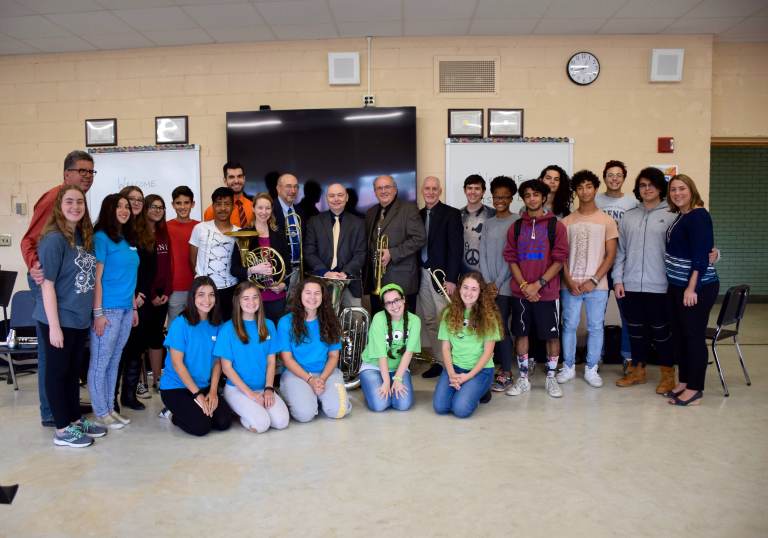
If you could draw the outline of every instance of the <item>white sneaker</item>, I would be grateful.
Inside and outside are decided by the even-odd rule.
[[[549,396],[555,398],[559,398],[563,396],[562,390],[560,388],[558,382],[553,375],[552,377],[546,377],[545,384],[545,389]]]
[[[166,407],[162,407],[164,408],[159,412],[158,417],[159,418],[168,419],[170,420],[172,415],[171,411]]]
[[[519,377],[513,386],[506,390],[506,394],[512,396],[516,396],[520,395],[525,392],[529,391],[531,386],[528,377]]]
[[[107,415],[102,417],[97,417],[96,422],[101,426],[111,429],[122,429],[126,425],[119,421],[111,415]]]
[[[597,365],[593,367],[585,367],[584,378],[589,385],[593,387],[598,388],[603,386],[603,381],[597,370]]]
[[[575,378],[576,373],[575,370],[575,365],[570,367],[564,364],[560,371],[556,376],[556,381],[561,384],[565,383]]]
[[[113,410],[110,414],[113,418],[124,425],[130,424],[131,422],[130,418],[125,417]]]

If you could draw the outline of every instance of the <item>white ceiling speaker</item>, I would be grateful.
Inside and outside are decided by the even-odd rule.
[[[650,76],[650,82],[678,82],[682,80],[684,59],[684,49],[652,49]]]
[[[358,52],[328,52],[328,72],[330,85],[360,85],[360,61]]]

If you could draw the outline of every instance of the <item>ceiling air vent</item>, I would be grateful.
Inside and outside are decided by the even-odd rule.
[[[451,58],[437,57],[436,62],[437,79],[436,84],[437,94],[450,94],[467,97],[472,94],[494,94],[498,91],[496,83],[499,61],[497,57],[470,58]]]

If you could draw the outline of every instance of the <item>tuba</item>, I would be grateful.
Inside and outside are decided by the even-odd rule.
[[[249,244],[251,239],[258,236],[257,230],[241,230],[236,231],[226,232],[225,235],[234,237],[237,243],[243,267],[248,268],[258,265],[264,262],[268,262],[272,267],[271,273],[266,275],[256,274],[249,275],[248,279],[261,289],[272,287],[280,284],[285,278],[285,263],[278,251],[271,247],[259,247],[249,251]]]
[[[367,343],[368,331],[370,323],[370,315],[366,310],[360,307],[349,307],[341,309],[343,292],[353,279],[336,279],[320,277],[330,288],[332,304],[335,313],[339,319],[341,327],[341,347],[338,366],[343,375],[346,389],[356,389],[360,384],[359,372],[362,364],[362,354]]]

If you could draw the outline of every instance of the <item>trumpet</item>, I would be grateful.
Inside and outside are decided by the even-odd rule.
[[[294,215],[295,223],[291,224],[286,216],[286,229],[285,227],[286,239],[290,248],[291,242],[291,237],[295,236],[298,238],[299,252],[299,281],[303,278],[304,271],[303,270],[303,249],[301,231],[301,217],[294,210]]]
[[[446,273],[441,269],[433,269],[427,268],[427,269],[437,288],[440,295],[441,295],[450,303],[451,301],[450,296],[443,284],[446,278]],[[442,276],[442,283],[440,278],[439,274],[443,275]]]
[[[383,251],[388,248],[388,236],[385,234],[380,234],[377,240],[376,247],[376,251],[374,255],[374,276],[376,284],[376,288],[372,293],[378,296],[380,293],[382,285],[382,278],[386,268],[383,262]]]

